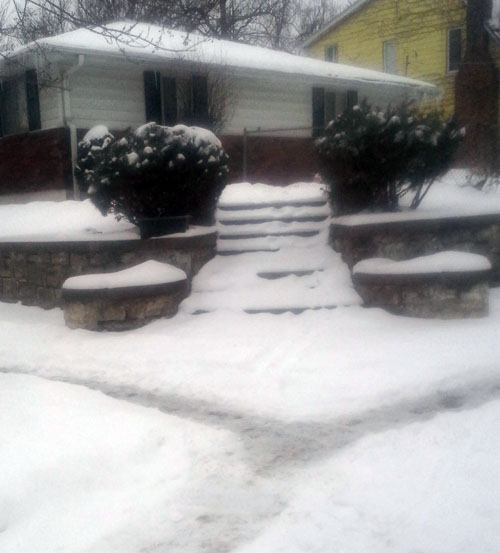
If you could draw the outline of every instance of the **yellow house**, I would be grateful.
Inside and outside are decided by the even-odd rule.
[[[325,60],[370,68],[426,81],[438,86],[442,92],[439,102],[445,116],[451,116],[454,111],[454,88],[455,78],[465,49],[466,27],[466,3],[462,0],[358,0],[307,40],[304,46],[310,55]]]

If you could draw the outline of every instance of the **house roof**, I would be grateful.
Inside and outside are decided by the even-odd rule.
[[[438,90],[431,84],[416,80],[357,67],[334,63],[251,45],[204,37],[193,33],[188,34],[181,31],[168,29],[149,24],[120,21],[104,26],[91,29],[84,28],[37,41],[14,51],[11,56],[20,56],[33,51],[55,52],[65,54],[93,54],[153,62],[164,62],[168,60],[174,60],[250,70],[255,73],[264,72],[299,75],[315,81],[348,84],[370,83],[378,85],[396,86],[432,93]]]
[[[304,42],[303,46],[308,47],[333,29],[339,24],[347,18],[361,9],[370,2],[373,0],[356,0],[355,2],[342,11],[329,22],[310,37]]]

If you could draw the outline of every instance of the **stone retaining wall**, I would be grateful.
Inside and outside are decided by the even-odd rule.
[[[78,275],[117,271],[151,259],[173,265],[185,271],[189,282],[205,263],[215,256],[216,240],[216,231],[209,231],[199,234],[191,234],[185,236],[138,240],[59,242],[0,242],[0,301],[9,302],[21,301],[24,305],[37,305],[44,308],[52,308],[61,305],[61,286],[67,278]]]
[[[455,250],[482,254],[492,262],[491,280],[496,283],[500,282],[500,214],[484,215],[444,217],[439,219],[421,219],[375,222],[353,225],[347,224],[346,218],[336,220],[331,224],[330,241],[333,248],[342,254],[343,259],[351,269],[358,262],[366,258],[381,257],[396,260],[409,259],[446,250]]]
[[[488,315],[488,306],[489,290],[488,281],[489,271],[467,273],[415,274],[399,275],[353,274],[353,280],[354,286],[363,299],[366,306],[383,308],[395,314],[415,317],[448,319],[453,318],[465,318],[482,317]]]
[[[82,328],[90,330],[108,330],[117,331],[133,329],[143,326],[152,320],[162,317],[171,317],[176,314],[179,304],[188,294],[188,284],[185,280],[159,285],[141,285],[118,289],[82,290],[63,289],[64,313],[66,325],[72,328]]]

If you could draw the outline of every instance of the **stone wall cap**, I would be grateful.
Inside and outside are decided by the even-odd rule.
[[[187,276],[185,272],[178,268],[171,265],[151,260],[150,260],[133,267],[112,273],[92,274],[77,276],[68,278],[63,284],[63,290],[89,290],[120,289],[134,287],[141,287],[168,284],[187,280]]]
[[[469,279],[473,276],[478,277],[486,277],[490,273],[492,266],[488,258],[478,254],[458,251],[446,251],[401,261],[397,261],[384,258],[372,258],[363,260],[357,263],[353,268],[354,277],[358,280],[373,279],[388,279],[407,280],[436,278]]]
[[[415,223],[420,224],[424,222],[435,223],[442,221],[451,222],[476,220],[481,221],[488,220],[500,222],[500,212],[497,208],[489,211],[437,211],[433,212],[429,211],[414,211],[371,213],[367,213],[341,216],[332,219],[332,227],[339,228],[356,228],[376,226],[398,226],[402,224],[411,224]]]

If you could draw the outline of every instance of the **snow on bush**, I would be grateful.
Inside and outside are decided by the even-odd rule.
[[[378,210],[397,210],[399,198],[408,193],[414,194],[410,206],[416,209],[436,178],[444,174],[449,169],[454,153],[464,133],[456,128],[453,121],[443,123],[436,112],[420,114],[406,104],[380,111],[365,102],[345,112],[329,123],[323,136],[316,141],[316,149],[322,161],[322,174],[324,181],[330,185],[331,202],[338,215],[358,212],[365,209]]]
[[[129,131],[118,141],[102,126],[92,129],[79,145],[78,175],[81,183],[98,209],[104,214],[113,213],[118,219],[125,218],[135,224],[144,217],[191,215],[195,223],[209,224],[213,222],[216,203],[225,185],[228,171],[228,158],[216,136],[206,129],[181,125],[170,127],[149,123],[140,127],[135,132]]]

